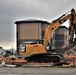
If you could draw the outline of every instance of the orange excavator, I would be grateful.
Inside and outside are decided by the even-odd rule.
[[[32,62],[30,61],[37,62],[60,62],[61,60],[62,58],[63,60],[63,55],[53,52],[49,52],[46,50],[46,46],[47,46],[51,43],[50,39],[51,40],[53,33],[60,25],[61,27],[61,23],[62,24],[68,20],[70,21],[70,25],[69,30],[70,39],[69,43],[73,42],[74,32],[74,30],[76,35],[76,14],[74,9],[72,9],[72,10],[68,12],[65,14],[64,14],[57,19],[52,21],[47,27],[45,33],[44,37],[44,41],[43,44],[38,44],[34,43],[30,44],[32,43],[22,46],[24,47],[20,46],[20,55],[24,56],[26,58],[24,59],[28,61],[26,62]]]

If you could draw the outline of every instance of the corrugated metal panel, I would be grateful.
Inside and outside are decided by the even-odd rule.
[[[56,34],[55,36],[55,40],[64,40],[64,34]]]
[[[58,48],[56,49],[56,53],[62,53],[63,54],[64,53],[63,50],[64,49]]]
[[[20,35],[19,39],[37,39],[42,37],[39,35],[40,34],[40,30],[38,30],[39,28],[38,27],[38,23],[30,23],[32,24],[28,23],[26,24],[24,23],[20,25],[20,30],[19,34],[20,32],[19,36]],[[31,25],[32,25],[32,26],[31,27]]]
[[[61,26],[63,27],[60,27],[56,30],[53,38],[55,43],[54,42],[55,48],[57,53],[62,53],[61,47],[68,44],[68,32],[69,32],[68,28],[65,27],[65,26]]]
[[[60,47],[64,45],[64,41],[55,41],[55,47]]]
[[[63,34],[67,35],[69,30],[67,30],[69,29],[64,26],[62,26],[58,28],[55,32],[55,34]]]

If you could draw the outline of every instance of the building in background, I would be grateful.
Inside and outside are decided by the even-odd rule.
[[[16,30],[17,38],[17,53],[19,53],[19,45],[24,42],[27,41],[34,41],[43,42],[39,40],[43,40],[46,27],[49,23],[50,22],[39,20],[33,19],[29,19],[27,20],[17,21],[15,22],[16,26],[17,30],[16,28],[17,32]]]
[[[27,20],[17,21],[15,22],[16,26],[17,30],[16,28],[17,40],[17,54],[19,54],[19,48],[20,44],[22,44],[24,42],[30,41],[34,41],[41,42],[41,44],[44,37],[44,34],[47,26],[49,23],[50,22],[39,20],[34,19],[31,19]],[[68,32],[69,32],[68,28],[64,26],[60,26],[55,32],[53,36],[52,43],[52,47],[57,51],[55,52],[62,53],[61,47],[65,45],[68,45]]]
[[[53,44],[54,42],[54,46],[56,50],[56,52],[60,53],[64,53],[63,52],[61,47],[65,45],[65,46],[68,45],[69,35],[68,37],[69,33],[69,29],[68,28],[64,26],[60,26],[55,32],[54,36],[52,37],[54,37],[53,42],[54,40]]]

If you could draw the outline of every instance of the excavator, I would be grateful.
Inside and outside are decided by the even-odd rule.
[[[74,42],[75,40],[76,42],[76,38],[73,42],[74,33],[74,31],[76,35],[76,14],[74,9],[71,9],[70,11],[65,14],[64,14],[55,20],[54,20],[47,26],[45,31],[44,40],[43,44],[39,44],[38,42],[38,44],[34,43],[29,43],[31,44],[24,45],[24,47],[21,47],[20,45],[20,55],[24,56],[26,58],[24,59],[28,61],[26,62],[33,62],[31,61],[36,62],[45,62],[43,63],[52,62],[59,62],[63,59],[63,55],[58,53],[56,53],[53,51],[54,52],[49,52],[46,50],[46,46],[50,45],[51,44],[50,40],[52,39],[52,36],[56,29],[60,26],[62,25],[60,24],[62,24],[68,20],[69,20],[70,24],[69,25],[69,33],[70,39],[69,40],[69,44]],[[50,50],[52,50],[51,48]]]

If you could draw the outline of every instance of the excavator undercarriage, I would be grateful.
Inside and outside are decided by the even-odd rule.
[[[40,54],[34,54],[30,56],[25,58],[26,61],[27,59],[27,62],[33,62],[31,61],[36,62],[43,63],[47,63],[54,62],[52,63],[60,62],[63,58],[64,57],[60,54],[55,54],[47,53],[44,53]]]

